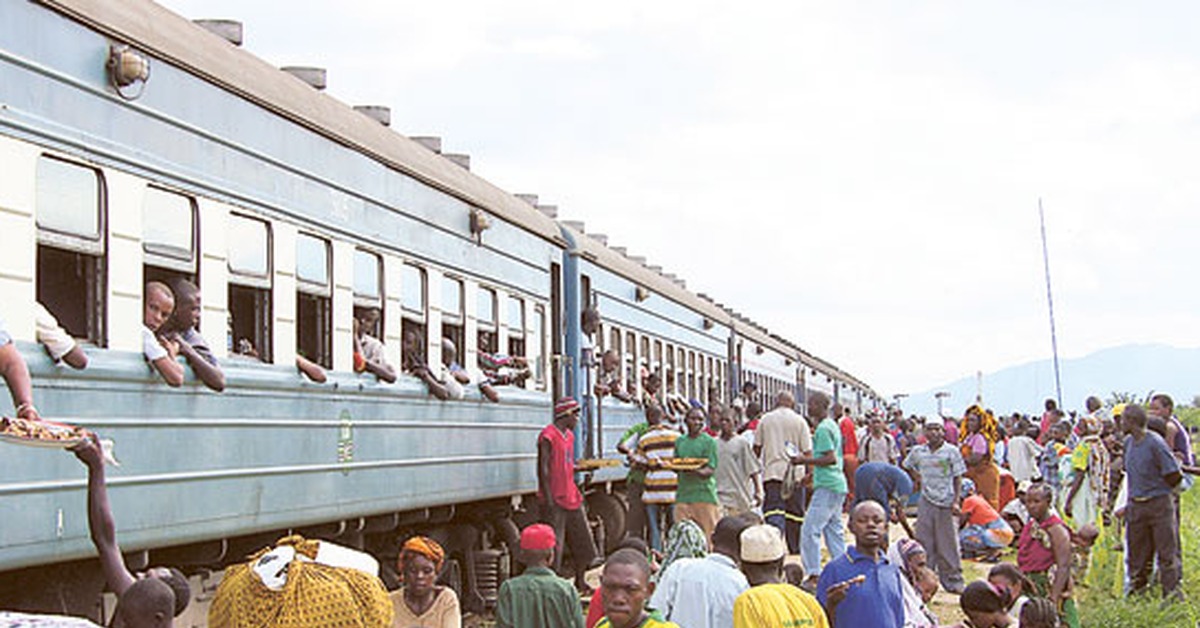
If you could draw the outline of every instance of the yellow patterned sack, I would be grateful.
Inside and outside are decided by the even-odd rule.
[[[286,582],[280,591],[268,589],[252,568],[259,558],[276,548],[265,548],[251,557],[249,561],[228,567],[207,615],[210,628],[390,628],[393,617],[393,606],[384,587],[378,578],[356,569],[342,568],[300,560],[300,556],[315,558],[319,542],[306,540],[298,536],[291,536],[280,540],[275,547],[292,546],[298,556],[288,564]]]

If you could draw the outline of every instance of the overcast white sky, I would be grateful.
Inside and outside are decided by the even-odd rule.
[[[246,23],[246,49],[276,65],[318,65],[329,69],[329,93],[350,104],[388,104],[395,129],[407,135],[441,135],[445,151],[470,153],[473,170],[509,192],[533,192],[571,218],[685,279],[693,290],[705,292],[856,375],[885,395],[926,389],[957,378],[1051,356],[1037,207],[1040,196],[1046,210],[1060,355],[1073,357],[1132,341],[1200,346],[1200,291],[1195,280],[1200,158],[1200,2],[752,2],[370,1],[167,0],[164,4],[189,18],[233,18]]]

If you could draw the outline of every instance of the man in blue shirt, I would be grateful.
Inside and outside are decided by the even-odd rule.
[[[823,606],[834,628],[845,627],[899,628],[904,625],[903,595],[900,569],[889,562],[883,550],[887,537],[888,520],[881,505],[873,501],[865,501],[852,508],[848,525],[857,542],[844,554],[828,563],[822,571],[817,586],[817,599]]]
[[[869,500],[878,503],[883,507],[886,519],[891,520],[892,516],[890,508],[892,499],[905,503],[914,490],[913,483],[909,475],[897,466],[886,462],[869,462],[859,466],[855,474],[855,505]]]
[[[1128,487],[1128,504],[1125,511],[1127,560],[1131,593],[1137,593],[1146,588],[1156,556],[1164,597],[1177,595],[1183,567],[1178,558],[1179,531],[1175,524],[1175,507],[1171,489],[1180,483],[1182,477],[1179,464],[1166,443],[1159,435],[1146,429],[1147,417],[1143,407],[1131,403],[1122,413],[1122,423],[1127,434],[1124,446],[1124,458]]]

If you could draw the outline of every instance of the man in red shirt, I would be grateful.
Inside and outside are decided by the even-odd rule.
[[[858,442],[855,421],[851,416],[849,407],[842,407],[839,424],[843,445],[843,469],[847,482],[848,491],[844,509],[848,510],[854,499],[855,484],[854,479],[858,464]]]
[[[543,429],[538,438],[538,498],[542,513],[542,520],[555,530],[556,550],[554,554],[554,570],[561,573],[564,542],[570,542],[576,587],[582,592],[591,593],[583,577],[587,569],[596,558],[596,551],[586,517],[582,495],[574,480],[574,430],[577,424],[580,407],[575,399],[567,397],[556,402],[554,422]]]

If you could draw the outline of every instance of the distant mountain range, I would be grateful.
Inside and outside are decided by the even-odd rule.
[[[1200,348],[1179,348],[1163,345],[1146,344],[1121,346],[1102,350],[1080,358],[1059,360],[1062,385],[1062,404],[1065,410],[1081,410],[1087,396],[1095,395],[1106,401],[1113,393],[1130,393],[1144,399],[1150,391],[1169,393],[1178,405],[1190,404],[1195,396],[1200,395]],[[1055,397],[1055,382],[1052,359],[1046,359],[983,374],[982,391],[984,405],[999,414],[1017,412],[1041,415],[1044,399]],[[976,377],[968,377],[901,399],[901,405],[906,414],[933,415],[937,410],[936,392],[943,391],[951,393],[943,401],[943,408],[959,416],[975,399],[977,392]]]

